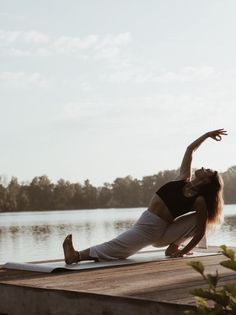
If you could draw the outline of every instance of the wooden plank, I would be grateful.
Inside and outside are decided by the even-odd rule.
[[[213,273],[218,269],[221,276],[220,284],[236,282],[236,276],[234,272],[219,266],[219,262],[225,259],[221,254],[214,256],[207,256],[198,258],[176,259],[165,261],[147,263],[133,266],[126,266],[115,268],[102,269],[79,272],[70,272],[48,275],[29,272],[5,271],[0,271],[0,283],[6,283],[14,285],[50,289],[55,289],[82,292],[137,298],[141,299],[186,304],[193,304],[194,300],[189,291],[194,288],[204,286],[204,282],[198,273],[188,266],[187,262],[194,260],[201,260],[206,267],[206,273]]]

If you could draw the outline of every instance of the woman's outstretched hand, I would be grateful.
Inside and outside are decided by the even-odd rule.
[[[223,129],[225,128],[221,128],[221,129],[214,130],[207,133],[208,135],[208,136],[217,141],[221,141],[222,140],[222,136],[223,136],[227,135],[227,131],[225,130]]]

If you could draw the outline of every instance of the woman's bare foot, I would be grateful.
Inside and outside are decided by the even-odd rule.
[[[66,264],[68,264],[77,263],[79,260],[79,254],[76,250],[75,252],[72,241],[72,236],[70,233],[65,239],[63,243],[63,247],[65,260]]]

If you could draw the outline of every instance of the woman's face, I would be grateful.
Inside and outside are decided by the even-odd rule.
[[[196,178],[204,180],[205,178],[206,180],[213,176],[215,172],[212,170],[208,168],[208,169],[202,167],[202,168],[196,170],[195,173]]]

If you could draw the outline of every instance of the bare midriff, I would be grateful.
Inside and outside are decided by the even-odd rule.
[[[148,210],[149,211],[160,217],[162,219],[167,222],[172,222],[174,218],[170,212],[168,208],[165,204],[163,200],[156,194],[155,194],[151,200],[151,201],[149,205]]]

